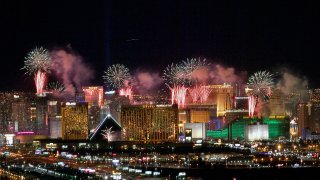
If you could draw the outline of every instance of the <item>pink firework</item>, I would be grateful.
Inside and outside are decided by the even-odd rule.
[[[88,102],[98,101],[98,105],[101,107],[103,103],[103,88],[101,87],[95,86],[97,87],[91,86],[93,87],[83,87],[83,90],[85,94],[85,100]]]
[[[120,96],[124,96],[129,98],[129,100],[132,100],[132,95],[133,91],[132,93],[132,87],[130,86],[126,86],[128,87],[125,87],[119,90],[119,94]]]
[[[195,85],[197,86],[192,87],[194,88],[189,89],[189,93],[192,99],[193,103],[195,103],[199,101],[201,94],[201,90],[202,92],[201,86]]]
[[[170,88],[171,92],[171,94],[172,100],[171,98],[172,104],[176,103],[178,104],[178,108],[184,108],[185,106],[185,99],[188,88],[187,88],[182,85],[174,85],[173,88]]]
[[[189,89],[189,92],[192,98],[193,102],[194,103],[198,102],[203,103],[207,101],[209,96],[212,91],[213,90],[206,86],[199,86],[197,85],[195,86],[191,89]]]
[[[170,88],[171,94],[171,104],[174,104],[176,97],[175,99],[176,93],[174,88]]]
[[[41,96],[44,95],[43,92],[44,87],[46,79],[46,73],[44,72],[40,72],[42,71],[38,70],[37,73],[36,73],[34,78],[36,87],[37,95]]]
[[[248,103],[249,117],[253,117],[256,103],[256,98],[252,95],[248,97]]]
[[[203,103],[207,101],[209,96],[212,91],[213,90],[206,86],[201,86],[201,94],[200,99],[201,103]]]

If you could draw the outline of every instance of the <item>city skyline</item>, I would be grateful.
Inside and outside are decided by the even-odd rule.
[[[82,1],[5,0],[1,4],[1,48],[0,58],[2,62],[0,70],[0,179],[170,179],[291,179],[310,179],[318,176],[320,165],[320,72],[318,67],[320,34],[318,9],[312,2],[272,1],[265,2],[176,0],[178,1],[132,1],[110,0]]]
[[[175,2],[131,2],[99,1],[94,3],[68,2],[60,3],[38,2],[34,1],[30,2],[15,1],[5,3],[5,31],[1,58],[6,60],[1,71],[1,90],[24,90],[33,91],[33,81],[20,70],[23,65],[24,58],[29,51],[36,46],[43,46],[50,49],[70,45],[83,59],[84,63],[94,70],[94,77],[87,85],[103,85],[102,75],[105,69],[112,64],[121,63],[133,70],[148,70],[160,73],[169,64],[192,58],[202,57],[212,62],[228,67],[233,67],[237,72],[246,71],[249,75],[259,70],[268,70],[274,72],[281,72],[282,68],[287,68],[299,78],[308,79],[310,87],[315,88],[319,86],[317,77],[319,77],[315,63],[319,56],[316,52],[319,36],[316,32],[318,28],[316,21],[318,17],[314,12],[312,4],[276,3],[271,3],[262,5],[246,3],[221,2],[217,3]],[[297,13],[296,8],[301,10]],[[153,63],[149,63],[151,59]]]

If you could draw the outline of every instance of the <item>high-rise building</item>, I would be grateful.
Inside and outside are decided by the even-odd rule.
[[[177,141],[178,129],[178,107],[175,105],[171,106],[161,105],[127,105],[121,107],[121,120],[122,130],[125,134],[126,140],[131,140],[149,142],[174,141]]]
[[[88,104],[88,110],[89,116],[88,123],[89,127],[88,127],[90,131],[93,131],[100,122],[101,119],[100,114],[101,116],[100,109],[104,104],[103,101],[103,87],[101,86],[85,86],[87,87],[82,87],[83,93],[84,91],[85,100]]]
[[[100,112],[101,110],[99,106],[93,105],[95,106],[91,106],[88,110],[89,115],[88,124],[89,131],[92,131],[97,127],[101,120],[101,112]]]
[[[62,139],[67,140],[88,139],[88,104],[86,103],[72,103],[66,102],[68,103],[63,104],[61,109],[62,119]]]
[[[47,102],[48,106],[48,112],[49,128],[49,132],[50,138],[62,138],[62,130],[61,123],[62,125],[61,118],[61,102],[57,100],[50,100]]]
[[[12,111],[12,118],[15,123],[17,126],[16,132],[17,131],[21,132],[26,131],[35,131],[36,124],[35,117],[33,118],[31,117],[32,105],[34,97],[34,94],[28,93],[15,93],[13,94]]]
[[[10,132],[12,133],[14,130],[13,122],[12,119],[11,115],[12,111],[11,105],[13,100],[13,96],[12,93],[0,93],[0,130],[2,134]]]
[[[314,90],[310,92],[310,101],[314,103],[320,103],[320,89],[314,89]]]
[[[233,104],[234,90],[233,86],[229,84],[224,84],[222,85],[209,85],[208,87],[212,90],[209,96],[207,103],[210,104],[212,103],[217,105],[217,116],[224,116],[226,112],[226,110],[228,110],[232,109]]]
[[[36,130],[38,134],[48,135],[49,133],[49,127],[48,114],[47,97],[43,96],[37,96],[35,100],[36,106]]]
[[[268,104],[270,109],[270,116],[284,116],[286,114],[285,111],[285,96],[281,93],[280,89],[274,89],[271,96],[270,97]]]
[[[300,137],[304,138],[304,133],[303,133],[306,128],[309,128],[309,124],[311,113],[311,104],[309,103],[299,103],[297,106],[297,115],[298,133],[298,137]]]
[[[49,132],[50,138],[54,139],[61,138],[62,138],[62,123],[61,116],[58,116],[54,117],[50,117],[49,120]]]

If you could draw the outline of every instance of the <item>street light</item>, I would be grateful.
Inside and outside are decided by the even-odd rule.
[[[281,151],[281,145],[279,143],[278,148],[278,150],[280,154],[282,154]]]

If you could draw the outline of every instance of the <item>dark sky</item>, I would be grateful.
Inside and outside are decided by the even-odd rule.
[[[55,47],[70,44],[85,60],[95,71],[95,79],[92,83],[102,84],[101,78],[104,68],[113,63],[123,63],[131,68],[150,69],[161,72],[167,64],[192,57],[203,57],[225,65],[234,67],[240,71],[246,70],[249,74],[255,71],[264,69],[275,71],[282,67],[287,67],[296,73],[309,79],[311,86],[316,87],[320,86],[320,73],[318,64],[320,35],[318,8],[315,4],[302,1],[295,3],[288,1],[267,1],[267,3],[256,2],[230,1],[203,2],[193,1],[105,1],[101,0],[91,1],[73,1],[51,0],[33,1],[3,0],[1,4],[1,53],[0,90],[23,89],[33,89],[32,78],[25,75],[20,69],[23,65],[24,55],[35,46]]]

